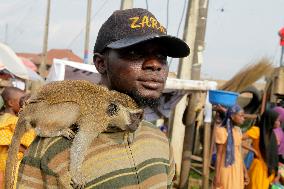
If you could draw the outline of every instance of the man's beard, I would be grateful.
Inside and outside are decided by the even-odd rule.
[[[140,95],[138,91],[130,91],[132,92],[127,92],[128,95],[133,98],[138,105],[139,107],[146,108],[144,107],[157,108],[155,107],[159,106],[160,102],[160,98],[150,98],[144,97],[141,95]]]

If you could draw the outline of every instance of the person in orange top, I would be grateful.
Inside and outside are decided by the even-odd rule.
[[[215,175],[213,183],[213,189],[243,189],[249,182],[249,178],[247,174],[247,171],[244,165],[242,156],[241,151],[242,133],[239,125],[242,125],[244,121],[244,111],[239,105],[235,105],[225,110],[221,110],[222,112],[226,111],[225,118],[219,117],[217,119],[222,121],[222,123],[218,125],[216,121],[216,128],[215,141],[217,149],[216,166],[215,171]]]
[[[17,88],[13,87],[8,87],[6,88],[5,88],[1,95],[4,101],[4,105],[5,107],[4,112],[0,117],[0,189],[3,188],[4,184],[4,175],[6,163],[8,149],[11,142],[12,138],[16,125],[18,119],[17,115],[20,109],[20,101],[21,97],[24,97],[25,93],[25,92]],[[21,160],[23,156],[23,154],[26,149],[32,142],[35,137],[35,135],[34,131],[30,131],[25,134],[21,140],[21,145],[20,150],[18,154],[18,159]]]

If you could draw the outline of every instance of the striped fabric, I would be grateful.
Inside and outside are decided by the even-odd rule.
[[[107,189],[122,188],[126,189],[135,188],[150,188],[154,189],[165,188],[171,188],[174,171],[174,164],[167,137],[150,123],[142,121],[140,126],[135,132],[133,143],[129,144],[127,139],[129,134],[122,132],[110,132],[101,134],[98,139],[94,140],[92,145],[89,149],[83,165],[83,169],[88,181],[86,188],[98,188]],[[70,176],[68,173],[71,141],[61,137],[53,138],[40,138],[38,137],[30,147],[28,152],[23,159],[20,166],[18,182],[18,188],[70,188]]]

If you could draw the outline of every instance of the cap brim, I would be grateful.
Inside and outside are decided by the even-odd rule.
[[[175,58],[179,58],[188,56],[190,52],[190,49],[188,45],[182,40],[176,37],[167,35],[161,36],[155,35],[151,35],[149,36],[138,36],[120,39],[120,40],[111,43],[106,47],[113,49],[119,49],[129,47],[136,45],[140,43],[151,41],[156,41],[166,48],[167,52],[167,56]]]

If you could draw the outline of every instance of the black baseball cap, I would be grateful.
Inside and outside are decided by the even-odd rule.
[[[145,9],[139,8],[132,8],[134,9],[119,10],[115,11],[100,28],[94,48],[94,53],[102,53],[106,48],[115,49],[120,49],[128,47],[141,43],[149,41],[154,41],[163,45],[166,49],[167,56],[176,58],[185,57],[190,53],[189,46],[182,40],[176,37],[168,35],[166,30],[155,17],[152,13]]]

